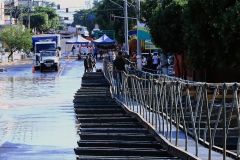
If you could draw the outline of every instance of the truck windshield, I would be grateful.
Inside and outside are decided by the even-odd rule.
[[[43,50],[54,50],[55,52],[56,48],[56,44],[36,44],[36,53],[38,53]]]
[[[44,57],[49,56],[56,56],[56,53],[54,52],[42,52],[42,56]]]

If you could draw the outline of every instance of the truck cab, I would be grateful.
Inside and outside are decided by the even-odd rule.
[[[46,69],[51,69],[49,68],[56,70],[54,71],[58,71],[60,67],[60,58],[59,53],[55,50],[42,50],[38,56],[39,56],[38,58],[40,66],[40,70],[41,72]]]

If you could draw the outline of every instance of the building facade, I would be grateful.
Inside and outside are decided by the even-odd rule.
[[[4,25],[4,4],[3,0],[0,0],[0,25]]]

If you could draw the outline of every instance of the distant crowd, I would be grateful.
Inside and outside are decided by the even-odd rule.
[[[126,64],[126,63],[130,65],[130,67],[136,68],[137,62],[137,54],[138,53],[134,52],[130,55],[125,52],[123,52],[119,50],[115,51],[114,49],[108,49],[106,50],[100,49],[96,47],[81,47],[73,45],[71,49],[72,55],[78,55],[78,59],[81,59],[84,54],[86,57],[84,61],[85,72],[92,72],[95,67],[95,71],[96,69],[96,60],[99,59],[103,59],[103,55],[108,56],[108,61],[114,63],[114,61],[118,61],[120,57],[120,59],[124,59],[124,64]],[[159,73],[161,69],[161,62],[160,58],[157,53],[148,53],[150,54],[144,56],[142,54],[141,59],[143,70],[154,73]],[[121,53],[121,57],[117,55]]]

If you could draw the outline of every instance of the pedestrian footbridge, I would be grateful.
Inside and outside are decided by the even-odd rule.
[[[113,77],[112,64],[104,61],[103,72],[97,72],[85,73],[82,78],[82,82],[81,86],[77,91],[74,97],[74,106],[77,118],[80,125],[78,147],[74,148],[77,159],[210,159],[239,159],[239,133],[240,129],[239,106],[239,90],[238,83],[228,83],[218,84],[193,82],[166,76],[131,70],[126,73],[122,72]]]

